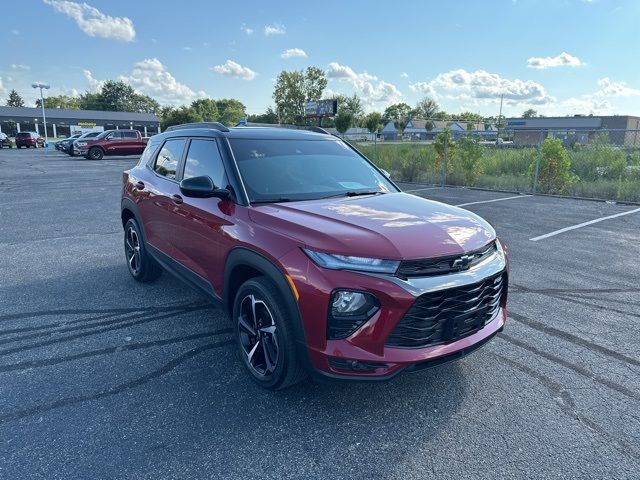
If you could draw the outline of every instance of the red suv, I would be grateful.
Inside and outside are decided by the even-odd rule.
[[[505,249],[489,223],[469,211],[403,193],[375,166],[350,145],[322,131],[242,127],[229,129],[219,124],[192,124],[169,128],[167,132],[152,137],[137,166],[124,173],[121,209],[126,259],[130,273],[137,281],[154,281],[165,269],[198,289],[223,307],[233,321],[239,356],[253,379],[266,388],[276,389],[292,385],[310,373],[333,378],[376,380],[390,379],[401,372],[415,371],[461,357],[484,344],[503,328],[506,318],[508,263]]]
[[[24,146],[27,148],[31,147],[36,148],[44,146],[44,138],[35,132],[17,132],[15,139],[16,146],[18,149]]]

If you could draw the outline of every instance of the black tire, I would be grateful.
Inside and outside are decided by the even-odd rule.
[[[74,148],[69,148],[67,152],[66,152],[69,156],[74,157],[75,155],[73,149]]]
[[[87,153],[87,158],[93,160],[101,160],[104,156],[104,152],[98,147],[92,147]]]
[[[241,361],[255,382],[264,388],[272,390],[284,389],[301,381],[306,377],[306,371],[297,357],[295,337],[292,322],[296,320],[288,317],[281,294],[274,284],[265,277],[256,277],[247,281],[239,288],[234,300],[233,317],[238,354]],[[254,320],[247,318],[255,312]]]
[[[125,257],[129,271],[133,278],[139,282],[146,283],[156,280],[162,273],[162,269],[152,257],[148,253],[141,232],[140,228],[136,220],[132,218],[127,221],[124,230],[124,241]]]

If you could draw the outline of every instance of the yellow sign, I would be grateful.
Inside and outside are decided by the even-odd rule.
[[[84,127],[92,127],[96,126],[96,123],[94,122],[79,122],[78,125]]]

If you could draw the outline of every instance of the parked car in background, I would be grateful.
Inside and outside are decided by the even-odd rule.
[[[121,213],[124,252],[131,276],[141,282],[154,281],[165,269],[200,290],[224,308],[232,320],[238,357],[251,377],[264,388],[279,389],[292,385],[311,373],[330,378],[357,380],[387,380],[402,372],[416,371],[460,358],[482,346],[502,330],[506,320],[508,265],[506,250],[489,223],[470,211],[401,192],[384,173],[348,144],[322,130],[308,131],[278,128],[226,127],[220,124],[195,124],[173,127],[151,139],[138,164],[123,174]]]
[[[82,155],[89,159],[96,160],[101,160],[104,156],[125,155],[141,155],[145,149],[149,138],[143,138],[140,132],[136,130],[107,130],[94,138],[86,140],[84,139],[79,139],[73,142],[74,154],[78,155]]]
[[[73,145],[75,141],[82,141],[86,139],[90,139],[94,138],[98,136],[104,132],[96,131],[90,131],[80,135],[80,136],[73,141],[69,143],[63,151],[71,156],[75,156],[74,149]]]
[[[80,134],[76,134],[74,135],[69,137],[65,139],[63,139],[55,143],[55,149],[58,150],[66,152],[68,148],[72,145],[73,141],[77,139],[82,135]]]
[[[9,147],[7,148],[12,148],[13,144],[10,138],[5,133],[1,132],[0,133],[0,148]]]
[[[28,131],[26,132],[17,132],[15,139],[16,147],[19,148],[23,147],[30,148],[28,147],[38,148],[44,146],[44,138],[37,133],[32,131]]]

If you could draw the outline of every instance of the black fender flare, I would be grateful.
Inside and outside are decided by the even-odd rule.
[[[122,215],[125,209],[131,211],[134,217],[137,222],[139,227],[142,234],[143,239],[146,243],[146,235],[144,230],[144,226],[141,220],[141,217],[138,205],[134,201],[127,197],[123,197],[121,201],[121,219],[123,218]],[[123,226],[124,228],[124,222],[122,222]]]
[[[234,298],[231,298],[231,274],[237,266],[248,267],[256,270],[273,282],[285,303],[285,307],[289,316],[293,320],[292,325],[296,341],[299,359],[305,362],[306,366],[310,367],[305,334],[300,311],[296,300],[284,272],[269,259],[256,251],[243,247],[235,247],[228,255],[225,264],[223,290],[223,302],[231,320]]]

